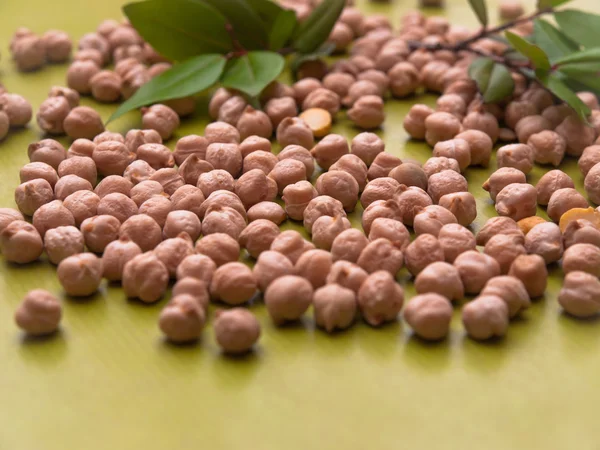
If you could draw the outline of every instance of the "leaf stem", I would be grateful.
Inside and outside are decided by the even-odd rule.
[[[241,44],[237,38],[232,23],[225,23],[225,30],[229,35],[235,50],[234,52],[230,52],[227,56],[228,60],[232,57],[246,55],[247,51]]]

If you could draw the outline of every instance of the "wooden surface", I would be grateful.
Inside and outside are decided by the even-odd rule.
[[[155,321],[166,300],[150,306],[126,300],[120,287],[103,285],[100,293],[88,301],[65,299],[62,333],[47,340],[26,340],[13,324],[13,312],[27,290],[42,287],[61,294],[54,267],[45,261],[20,268],[0,262],[0,449],[17,450],[194,449],[353,449],[598,449],[600,436],[596,408],[600,400],[600,322],[576,321],[561,314],[556,298],[563,274],[554,266],[547,295],[511,325],[507,338],[499,342],[478,344],[465,337],[457,309],[448,340],[430,345],[412,337],[409,328],[401,322],[375,331],[361,322],[346,332],[331,336],[315,329],[310,315],[301,326],[274,329],[261,305],[251,307],[260,317],[264,332],[257,353],[242,359],[223,358],[217,350],[209,325],[200,344],[181,348],[163,342]],[[51,28],[66,29],[75,39],[94,28],[103,18],[119,18],[119,0],[86,1],[74,0],[5,0],[0,3],[0,79],[9,90],[26,96],[37,109],[51,85],[63,85],[66,66],[51,66],[32,74],[17,74],[8,54],[8,41],[16,26],[25,25],[40,33]],[[34,123],[27,129],[14,132],[0,145],[0,206],[14,206],[13,191],[18,182],[18,169],[27,162],[26,146],[41,137]],[[408,142],[400,121],[413,101],[388,101],[385,126],[381,133],[391,153],[425,161],[432,151],[423,144]],[[468,169],[469,188],[478,197],[479,217],[473,228],[477,230],[495,209],[481,187],[490,170]],[[396,25],[402,12],[414,6],[413,0],[389,5],[358,2],[364,10],[387,14]],[[474,26],[475,22],[466,0],[449,1],[445,13],[453,22]],[[130,127],[139,127],[139,115],[134,112],[109,128],[124,132]],[[185,122],[176,136],[202,132],[205,122],[200,119]],[[357,133],[343,119],[333,130],[351,138]],[[582,181],[574,160],[564,164],[581,189]],[[600,11],[595,0],[581,1],[572,4]],[[529,180],[535,183],[546,169],[537,167]],[[99,108],[105,119],[114,108],[106,106]],[[402,272],[400,280],[406,284],[407,272]],[[406,298],[414,294],[409,286]],[[432,104],[434,96],[423,99]]]

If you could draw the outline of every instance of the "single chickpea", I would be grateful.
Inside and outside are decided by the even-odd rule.
[[[565,277],[564,282],[558,297],[558,302],[567,313],[579,318],[586,318],[596,316],[600,310],[600,282],[597,277],[585,272],[579,271],[575,271],[568,273]]]
[[[203,173],[199,176],[198,183],[198,187],[202,192],[206,198],[214,192],[221,190],[234,191],[235,185],[235,181],[231,174],[225,170],[220,169],[216,169],[209,172]]]
[[[393,242],[384,238],[380,238],[371,241],[362,251],[356,263],[368,273],[372,273],[381,270],[386,270],[395,276],[398,271],[402,268],[404,261],[404,256],[401,249],[401,243],[397,241]]]
[[[266,202],[261,202],[251,207],[247,212],[248,220],[251,222],[255,220],[261,219],[265,219],[270,221],[278,225],[285,221],[287,217],[285,210],[278,204],[274,202],[268,202],[264,201]]]
[[[453,213],[441,206],[434,205],[427,206],[416,214],[413,223],[413,228],[417,236],[423,234],[430,234],[437,237],[442,227],[447,224],[456,224],[457,220]]]
[[[333,217],[337,215],[345,216],[345,212],[342,203],[338,200],[326,195],[319,195],[310,201],[304,212],[304,220],[303,224],[307,232],[310,234],[312,233],[312,226],[317,219],[324,215]]]
[[[293,220],[303,220],[305,210],[312,199],[318,196],[318,193],[309,181],[299,181],[299,182],[286,186],[283,191],[282,199],[285,204],[285,213]]]
[[[210,287],[210,293],[212,298],[221,301],[230,305],[239,305],[248,302],[256,292],[257,288],[257,282],[250,268],[244,264],[237,262],[231,262],[218,267],[213,276]]]
[[[600,204],[600,163],[593,166],[585,177],[584,182],[584,187],[589,199],[596,204]]]
[[[89,81],[89,83],[92,95],[98,102],[110,103],[118,101],[121,96],[122,80],[118,74],[112,71],[106,70],[102,70],[94,75]]]
[[[462,300],[464,296],[464,287],[458,271],[454,266],[446,262],[435,262],[430,264],[419,273],[415,280],[415,287],[418,294],[435,293],[440,295],[451,301],[456,300]]]
[[[54,192],[57,199],[61,200],[65,200],[68,196],[77,191],[83,190],[87,190],[89,191],[93,190],[92,186],[90,182],[76,175],[65,175],[59,179],[55,185]]]
[[[284,275],[272,281],[266,289],[264,296],[264,300],[267,310],[273,321],[276,325],[281,325],[287,322],[299,320],[311,304],[313,295],[313,288],[310,282],[304,278],[293,275]]]
[[[280,98],[274,98],[268,101],[265,106],[265,112],[270,120],[272,126],[276,129],[283,119],[290,117],[295,117],[297,114],[297,107],[296,100],[292,97],[282,97]],[[271,135],[273,130],[271,128]]]
[[[355,83],[356,79],[353,75],[347,73],[335,72],[331,72],[323,78],[322,87],[334,92],[341,98],[347,97],[350,87]],[[311,88],[311,92],[321,87],[320,83]],[[308,86],[307,78],[301,82],[305,82]],[[306,94],[302,100],[308,95]]]
[[[189,135],[183,137],[177,141],[173,155],[176,164],[180,166],[184,163],[186,159],[192,155],[196,155],[202,160],[204,160],[206,155],[206,150],[208,146],[208,140],[203,136],[193,135]]]
[[[115,175],[111,175],[102,179],[102,180],[93,191],[101,198],[113,193],[120,193],[128,197],[132,196],[131,195],[131,191],[133,187],[133,183],[126,178]]]
[[[512,145],[507,145],[500,148],[497,153],[497,160],[498,168],[510,167],[515,168],[526,174],[532,170],[533,166],[534,156],[532,148],[525,144],[510,144]]]
[[[352,227],[347,218],[340,215],[334,217],[328,216],[320,216],[314,223],[312,229],[312,241],[316,247],[321,249],[330,250],[334,240],[340,233]]]
[[[236,95],[225,100],[220,107],[217,118],[219,122],[225,122],[233,126],[235,126],[237,123],[247,105],[246,100],[240,96]]]
[[[475,250],[470,250],[459,255],[455,260],[453,264],[458,270],[465,289],[465,293],[470,294],[479,294],[489,279],[501,275],[500,266],[494,258],[486,254],[480,253]]]
[[[96,165],[91,157],[87,157],[76,156],[63,160],[58,167],[58,176],[63,177],[70,175],[74,175],[89,182],[92,187],[97,184],[98,175]]]
[[[62,317],[62,307],[58,299],[48,291],[40,289],[36,289],[28,292],[15,312],[15,321],[17,325],[28,334],[34,336],[48,335],[57,331]]]
[[[135,257],[142,254],[142,251],[138,245],[123,235],[119,240],[116,240],[108,244],[105,249],[102,257],[103,267],[103,277],[110,281],[121,281],[123,276],[124,266]]]
[[[238,120],[236,126],[240,134],[240,139],[242,140],[250,136],[255,135],[265,138],[270,138],[273,133],[273,126],[269,117],[264,111],[257,110],[250,106],[246,106],[242,114]]]
[[[84,106],[78,106],[70,111],[63,123],[64,129],[66,133],[70,138],[75,139],[83,138],[92,139],[98,134],[102,133],[104,130],[104,125],[100,116],[94,109]]]
[[[441,60],[434,59],[427,63],[421,68],[420,73],[421,82],[428,91],[437,92],[442,92],[444,87],[443,84],[443,80],[445,75],[451,68],[450,64]]]
[[[355,292],[342,286],[335,284],[328,284],[315,291],[312,301],[316,325],[324,329],[330,333],[336,330],[343,330],[351,326],[355,319],[358,307]]]
[[[18,94],[4,93],[0,95],[0,108],[8,117],[11,128],[25,127],[30,121],[33,114],[31,105],[28,100]]]
[[[28,155],[30,162],[43,162],[51,166],[57,171],[59,165],[66,157],[66,153],[64,147],[58,142],[52,139],[45,139],[36,143],[33,143],[28,146]]]
[[[306,166],[301,162],[296,159],[288,158],[277,162],[269,174],[267,175],[277,183],[278,191],[281,195],[285,188],[290,185],[306,179]]]
[[[439,205],[449,210],[456,218],[459,224],[466,227],[470,225],[476,218],[477,214],[476,201],[474,196],[468,192],[456,192],[454,193],[450,193],[443,196],[439,199]]]
[[[191,185],[183,185],[176,190],[171,196],[170,198],[173,210],[183,210],[191,212],[200,217],[201,213],[201,207],[205,199],[204,195],[199,188]]]
[[[288,230],[280,233],[272,242],[270,250],[277,251],[288,257],[294,265],[302,254],[307,251],[316,248],[313,244],[303,239],[302,235],[298,232],[293,230]]]
[[[45,163],[41,162],[33,162],[25,165],[21,168],[19,174],[21,183],[37,179],[43,179],[47,181],[53,188],[58,180],[58,175],[56,170],[51,166]]]
[[[467,105],[461,96],[457,94],[445,94],[436,99],[436,111],[441,111],[450,113],[462,119],[466,113],[467,109]]]
[[[175,163],[174,160],[173,155],[169,148],[161,144],[152,144],[144,144],[138,147],[137,152],[137,158],[146,161],[153,169],[158,170],[162,168],[173,168]]]
[[[93,151],[96,146],[91,140],[85,139],[76,139],[71,145],[66,153],[66,158],[69,158],[77,156],[88,157],[92,157]]]
[[[320,195],[327,195],[340,201],[347,212],[353,211],[358,200],[359,186],[354,177],[346,172],[342,171],[331,171],[323,174],[318,178],[315,187],[319,194]]]
[[[563,160],[566,149],[566,142],[564,138],[556,132],[548,130],[541,131],[542,132],[531,135],[526,143],[533,150],[533,160],[540,164],[551,164],[557,168]]]
[[[494,258],[498,263],[502,274],[508,273],[512,263],[518,256],[526,254],[527,252],[523,244],[523,240],[518,236],[512,235],[498,234],[490,238],[485,245],[484,253]]]
[[[168,238],[157,245],[153,252],[156,257],[164,264],[168,271],[171,278],[175,278],[177,268],[183,259],[190,255],[194,254],[194,250],[193,243],[189,235],[184,233],[174,238]]]
[[[93,63],[99,68],[104,65],[104,55],[98,50],[91,48],[76,51],[73,57],[73,62],[82,61],[88,61]]]
[[[459,119],[451,114],[444,112],[434,112],[426,117],[425,122],[425,130],[426,128],[425,138],[428,144],[433,146],[439,142],[452,139],[460,132],[461,126]]]
[[[258,150],[253,152],[246,156],[243,160],[243,171],[244,173],[254,169],[259,169],[263,171],[267,176],[273,169],[278,161],[277,156],[268,151]]]
[[[73,215],[68,209],[64,207],[62,201],[58,200],[53,200],[37,209],[34,214],[32,222],[34,226],[43,238],[44,238],[46,231],[61,226],[71,226],[75,225],[75,221]]]
[[[218,118],[220,110],[222,105],[234,95],[231,92],[224,88],[218,88],[214,93],[210,101],[209,106],[209,114],[212,119],[215,120]]]
[[[239,237],[239,243],[241,248],[245,248],[252,257],[256,259],[263,252],[269,250],[274,239],[279,235],[280,231],[277,225],[270,221],[265,219],[261,219],[252,222],[243,230]]]
[[[190,296],[192,298],[196,305],[200,307],[205,314],[207,312],[210,299],[208,288],[209,284],[197,278],[189,277],[184,278],[178,278],[178,281],[174,285],[172,291],[172,298],[182,295]],[[190,255],[190,257],[199,256],[197,255]]]
[[[404,302],[404,293],[402,287],[396,283],[392,275],[386,271],[376,271],[369,275],[362,284],[359,290],[357,298],[360,310],[365,320],[370,325],[376,327],[388,322],[396,320]]]
[[[275,280],[283,276],[295,274],[294,264],[282,253],[275,251],[268,250],[261,252],[253,269],[253,273],[260,291],[265,292],[269,285]]]
[[[596,130],[583,122],[577,116],[567,116],[556,128],[556,133],[563,137],[566,142],[566,154],[577,157],[581,156],[585,148],[593,144],[596,138]]]
[[[362,225],[363,229],[367,235],[370,233],[372,223],[378,218],[387,218],[402,222],[403,222],[403,211],[401,208],[398,200],[395,198],[390,200],[379,200],[374,202],[363,212],[362,221]]]
[[[403,98],[414,93],[421,86],[421,81],[418,69],[413,64],[409,62],[402,61],[397,63],[392,67],[388,71],[390,89],[394,97],[399,98]]]
[[[369,167],[371,166],[378,155],[385,151],[385,145],[382,139],[374,133],[364,132],[357,135],[352,139],[351,146],[351,153],[357,156]]]
[[[350,27],[346,24],[338,21],[334,26],[330,33],[327,41],[335,45],[335,52],[341,52],[345,51],[347,47],[351,44],[354,37],[354,33]]]
[[[138,214],[128,218],[119,226],[117,226],[119,238],[126,237],[137,244],[143,252],[148,252],[154,249],[162,240],[162,232],[160,227],[156,221],[148,215],[142,214]]]
[[[383,102],[380,96],[372,95],[366,95],[359,98],[347,112],[349,119],[358,127],[362,129],[372,129],[379,128],[385,120],[385,114]]]
[[[214,143],[207,146],[206,157],[206,161],[210,163],[215,169],[223,169],[230,173],[233,177],[237,177],[240,173],[242,169],[242,163],[243,161],[241,153],[237,144],[228,144]]]
[[[15,190],[14,199],[20,211],[27,216],[32,216],[38,208],[50,202],[54,199],[54,193],[52,187],[48,181],[44,179],[40,178],[21,183]]]
[[[215,318],[214,329],[216,341],[222,349],[224,353],[237,355],[246,353],[251,350],[258,340],[260,336],[260,324],[256,318],[251,312],[244,308],[233,308],[228,310],[218,310],[215,314]]]
[[[167,216],[173,207],[172,202],[167,198],[161,195],[154,195],[145,201],[139,206],[138,213],[147,215],[156,221],[161,228],[164,226]],[[125,219],[121,221],[127,220]]]
[[[80,229],[84,236],[86,247],[91,251],[97,253],[102,253],[107,245],[118,238],[119,234],[119,228],[121,225],[118,219],[112,216],[106,215],[98,215],[85,219],[81,224]]]
[[[440,141],[435,144],[433,151],[433,157],[442,157],[453,158],[458,162],[460,170],[463,171],[471,164],[471,152],[469,143],[463,139],[453,139],[445,141]]]
[[[256,135],[248,137],[241,142],[239,146],[241,152],[244,159],[251,153],[257,151],[262,151],[270,153],[272,149],[272,146],[270,140]]]
[[[202,223],[202,234],[206,236],[215,233],[222,233],[227,234],[236,240],[238,240],[241,233],[246,226],[246,222],[243,216],[234,209],[226,206],[216,206],[207,211]]]
[[[101,199],[94,193],[90,191],[82,190],[84,191],[76,191],[65,198],[62,205],[69,210],[73,216],[75,221],[75,225],[80,226],[84,220],[97,215],[97,207]]]
[[[334,134],[330,134],[323,139],[312,149],[310,153],[316,160],[320,167],[327,170],[343,156],[349,153],[349,147],[345,138],[339,135]]]
[[[100,144],[101,142],[110,141],[117,141],[122,143],[126,142],[122,134],[115,132],[107,131],[103,131],[105,132],[101,133],[94,138],[93,141],[96,144]]]
[[[23,71],[24,72],[36,70],[42,67],[46,62],[47,57],[45,44],[43,39],[34,35],[23,37],[17,40],[12,47],[12,55],[19,71]]]
[[[343,99],[342,102],[346,107],[350,108],[361,98],[368,95],[382,96],[381,92],[381,88],[374,82],[369,80],[358,80],[353,82],[350,86],[346,95]]]
[[[448,223],[441,227],[437,237],[440,245],[444,253],[445,261],[451,263],[461,254],[467,251],[475,250],[476,246],[476,240],[470,230],[459,224],[455,223]]]
[[[535,298],[542,296],[546,290],[548,274],[546,265],[544,259],[538,255],[519,255],[513,262],[507,275],[513,276],[521,280],[525,286],[530,297]]]
[[[404,258],[406,266],[410,273],[416,276],[426,267],[430,264],[439,261],[444,261],[445,257],[443,248],[438,240],[435,236],[427,234],[422,234],[406,247],[404,254]]]
[[[110,45],[108,40],[101,35],[97,33],[88,33],[81,37],[78,43],[78,50],[91,49],[95,49],[102,53],[104,59],[103,63],[106,63],[110,57]]]
[[[153,303],[159,300],[164,294],[168,286],[169,274],[167,268],[157,257],[153,252],[146,252],[134,257],[126,263],[123,270],[122,279],[123,288],[127,297],[132,298],[137,298],[145,303]]]
[[[135,202],[138,207],[142,205],[145,201],[152,197],[156,195],[165,195],[162,185],[158,182],[149,180],[145,180],[137,184],[130,189],[130,198]]]
[[[14,220],[4,227],[0,235],[0,249],[6,261],[18,264],[26,264],[37,260],[41,255],[43,251],[43,243],[42,238],[34,226],[22,220]]]
[[[592,145],[585,148],[581,156],[578,161],[578,167],[584,178],[595,165],[600,162],[600,145]]]
[[[550,222],[544,222],[533,227],[525,237],[525,247],[528,253],[541,255],[547,265],[557,261],[563,256],[563,239],[560,229],[557,225]]]
[[[69,113],[71,108],[66,98],[62,97],[49,97],[41,104],[36,117],[37,122],[40,128],[48,134],[57,135],[64,134],[63,122]]]
[[[152,129],[148,130],[139,130],[133,129],[128,131],[125,137],[125,144],[130,152],[137,153],[137,149],[143,144],[154,143],[162,144],[162,139],[160,135],[157,131]]]
[[[359,230],[351,228],[343,231],[335,237],[331,246],[331,256],[334,261],[345,260],[356,264],[362,252],[369,243],[369,241],[365,235]]]
[[[402,164],[402,161],[397,157],[389,153],[381,153],[376,156],[368,170],[367,176],[369,181],[372,180],[383,177],[388,177],[391,170],[398,166]]]
[[[463,324],[468,335],[475,340],[486,340],[495,337],[502,337],[507,333],[509,318],[509,312],[508,307],[501,297],[494,295],[481,295],[463,307],[462,318]]]
[[[574,271],[582,271],[598,277],[600,276],[600,248],[592,244],[583,243],[579,243],[571,246],[564,252],[562,264],[563,271],[567,274]]]
[[[395,197],[398,192],[400,192],[400,183],[393,178],[389,177],[381,177],[383,178],[378,178],[368,183],[367,184],[360,198],[360,202],[365,209],[374,202],[378,200],[389,200]]]
[[[305,165],[306,169],[306,174],[307,180],[311,178],[314,172],[314,161],[313,157],[310,152],[306,149],[300,146],[296,145],[291,145],[284,148],[277,156],[278,161],[281,161],[285,159],[295,159],[301,162]]]
[[[134,201],[122,193],[116,192],[107,195],[100,199],[97,209],[99,215],[111,215],[117,218],[122,223],[132,216],[138,214],[138,208]],[[156,196],[156,198],[163,198],[165,197]]]
[[[426,175],[422,168],[416,164],[408,162],[404,162],[390,171],[388,176],[396,180],[400,184],[407,186],[415,186],[425,190],[427,189],[428,180]]]
[[[408,303],[404,311],[404,319],[412,329],[415,335],[425,340],[434,341],[444,339],[448,334],[453,313],[452,305],[448,299],[436,293],[428,293],[413,297]]]
[[[498,194],[496,200],[496,210],[500,216],[507,216],[516,221],[526,217],[535,215],[536,211],[537,192],[534,187],[526,183],[512,183],[503,188]]]
[[[244,219],[246,216],[246,211],[239,197],[233,192],[223,190],[219,190],[210,194],[200,206],[198,212],[201,219],[213,209],[225,207],[229,207],[237,211]]]
[[[547,210],[548,215],[553,221],[558,223],[563,214],[573,208],[587,208],[589,205],[586,199],[574,188],[563,188],[557,190],[552,194],[548,203]]]
[[[511,318],[515,317],[531,305],[529,295],[523,283],[517,278],[505,275],[491,278],[486,284],[481,293],[482,296],[496,296],[502,299],[508,308],[509,316]]]
[[[193,296],[183,294],[172,297],[168,303],[161,312],[159,318],[159,327],[169,341],[176,343],[184,343],[196,341],[200,337],[205,321],[205,313]]]
[[[76,255],[70,256],[61,261],[57,269],[57,276],[66,293],[70,296],[77,297],[85,297],[94,294],[98,289],[102,279],[103,267],[102,260],[92,253],[82,253]]]
[[[144,128],[156,130],[163,140],[168,140],[173,134],[175,130],[179,127],[180,123],[179,117],[175,111],[167,106],[160,104],[156,104],[142,110],[142,123]]]
[[[191,155],[178,167],[178,174],[182,177],[186,184],[197,186],[199,179],[202,174],[207,173],[215,169],[210,163],[209,163],[200,159],[197,155]],[[228,173],[227,175],[233,179]]]
[[[162,185],[164,190],[166,194],[171,195],[178,189],[185,184],[184,180],[179,174],[177,170],[173,168],[164,168],[158,170],[151,175],[149,179],[158,182]]]

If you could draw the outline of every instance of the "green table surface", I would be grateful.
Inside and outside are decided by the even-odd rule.
[[[600,401],[600,322],[574,320],[562,314],[556,299],[563,275],[558,267],[552,267],[547,295],[511,325],[506,339],[491,343],[477,343],[465,337],[457,308],[448,340],[430,345],[412,336],[409,327],[401,322],[376,330],[360,322],[346,332],[330,335],[316,329],[309,314],[300,326],[275,329],[261,304],[252,306],[264,328],[258,351],[244,359],[225,358],[219,353],[209,324],[200,343],[182,348],[165,343],[156,327],[158,313],[167,300],[149,306],[127,300],[119,287],[103,285],[98,295],[82,302],[64,297],[55,275],[55,268],[45,261],[19,268],[0,261],[0,450],[210,449],[454,449],[599,449],[600,437],[596,409]],[[8,54],[8,42],[16,26],[27,26],[39,33],[51,28],[64,29],[76,38],[94,29],[103,18],[120,18],[120,0],[5,0],[0,3],[0,80],[9,90],[26,96],[37,109],[51,85],[64,85],[66,65],[49,66],[34,74],[17,74]],[[26,291],[45,287],[64,298],[64,316],[61,333],[48,340],[25,339],[13,323],[13,312]],[[42,137],[34,122],[26,129],[12,132],[0,146],[0,206],[14,206],[13,191],[18,182],[18,169],[27,162],[26,145]],[[387,118],[381,134],[390,153],[425,161],[432,151],[422,143],[409,142],[400,122],[414,99],[386,102]],[[481,186],[491,170],[472,168],[467,171],[471,192],[477,196],[479,213],[474,230],[496,211]],[[397,25],[402,12],[415,6],[415,0],[376,4],[357,1],[364,11],[384,13]],[[455,23],[476,26],[466,0],[454,0],[442,11]],[[122,132],[140,125],[139,114],[132,113],[108,128]],[[185,120],[176,136],[202,132],[205,119]],[[358,132],[341,119],[333,130],[350,138]],[[564,166],[582,188],[582,180],[574,160],[567,160]],[[582,0],[572,5],[600,11],[596,0]],[[529,181],[535,183],[547,168],[536,167]],[[114,106],[100,106],[100,113],[107,119]],[[407,300],[415,293],[411,283],[405,287]],[[405,285],[410,278],[405,271],[398,278]],[[490,1],[490,11],[495,15],[497,2]],[[434,103],[433,95],[417,100]],[[88,98],[83,103],[99,107]],[[356,225],[361,211],[353,214]]]

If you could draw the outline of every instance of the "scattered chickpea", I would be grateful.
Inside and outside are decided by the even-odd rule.
[[[328,284],[315,291],[312,301],[316,325],[330,333],[336,330],[343,330],[351,326],[355,319],[358,308],[357,305],[356,294],[352,290],[336,284]]]
[[[173,297],[161,312],[159,319],[159,327],[169,341],[180,343],[192,342],[200,337],[205,321],[205,313],[194,297],[184,294],[180,294]]]
[[[392,169],[402,164],[402,161],[397,157],[388,153],[380,152],[374,159],[368,171],[367,175],[369,181],[379,178],[388,177],[388,176]]]
[[[84,106],[79,106],[72,109],[64,120],[63,124],[65,132],[70,138],[75,139],[83,138],[92,139],[97,135],[104,131],[104,125],[100,116],[94,109]]]
[[[162,232],[160,227],[156,221],[148,215],[142,214],[138,214],[130,217],[118,226],[118,220],[116,219],[119,238],[126,237],[137,244],[143,252],[148,252],[154,249],[162,240]],[[86,238],[86,245],[90,248]],[[101,217],[113,217],[111,216],[98,216]],[[116,235],[112,240],[116,240]],[[103,250],[97,250],[99,253]]]
[[[219,300],[230,305],[239,305],[248,302],[256,292],[257,288],[257,281],[251,269],[247,266],[238,262],[230,262],[218,267],[213,276],[210,287],[210,293],[212,298]]]
[[[6,261],[18,264],[26,264],[37,260],[41,255],[43,251],[43,243],[42,238],[34,226],[22,220],[18,219],[10,222],[0,233],[0,249]]]
[[[509,310],[507,305],[501,297],[494,295],[482,295],[465,305],[462,312],[462,321],[468,335],[472,338],[478,340],[486,340],[495,337],[503,337],[507,332],[509,321]]]
[[[127,297],[133,298],[137,298],[145,303],[153,303],[159,300],[165,293],[168,285],[169,275],[168,271],[164,264],[155,256],[153,252],[148,252],[137,255],[127,262],[124,267],[122,278],[123,288]]]
[[[241,248],[245,248],[253,258],[258,258],[261,253],[270,249],[272,242],[280,232],[279,227],[267,219],[260,219],[250,223],[242,232],[239,237],[239,243]]]
[[[465,293],[470,294],[479,294],[489,279],[500,275],[501,271],[498,262],[490,256],[479,252],[475,250],[471,250],[460,254],[455,260],[453,264],[458,270],[465,289]]]
[[[534,155],[533,150],[529,145],[523,144],[509,144],[511,145],[506,145],[498,149],[497,154],[497,160],[498,168],[511,167],[519,170],[525,174],[527,174],[533,169]]]
[[[600,310],[600,282],[597,277],[588,273],[580,271],[574,271],[566,274],[563,285],[559,293],[558,300],[559,303],[567,313],[579,318],[586,318],[596,316]]]
[[[20,184],[15,190],[14,199],[20,211],[27,216],[31,216],[43,205],[48,203],[54,199],[54,195],[53,188],[47,180],[41,178],[37,178]]]
[[[536,212],[537,192],[534,187],[526,183],[511,183],[503,188],[498,194],[496,198],[496,210],[499,215],[507,216],[516,221],[526,217],[533,216]]]
[[[85,297],[94,294],[98,289],[102,279],[103,269],[103,264],[101,259],[92,253],[81,253],[63,259],[59,264],[57,270],[57,276],[66,293],[71,296],[76,297]]]
[[[509,275],[519,278],[525,286],[531,298],[536,298],[542,296],[546,290],[548,273],[544,259],[538,255],[533,254],[531,255],[521,255],[516,258],[511,265],[508,274]]]
[[[417,336],[423,339],[434,341],[444,339],[449,332],[453,311],[450,301],[441,295],[434,293],[428,293],[415,296],[408,303],[404,310],[404,318]]]
[[[36,289],[28,292],[15,312],[15,321],[18,326],[28,334],[34,336],[47,335],[56,332],[59,326],[62,316],[62,307],[58,299],[48,291],[40,289]]]
[[[589,205],[586,199],[574,188],[562,188],[555,191],[550,198],[547,207],[547,211],[548,215],[553,221],[558,223],[562,215],[569,210],[575,208],[587,208]]]
[[[251,312],[244,308],[234,308],[227,310],[220,310],[215,313],[215,318],[214,329],[216,341],[222,349],[224,353],[236,355],[246,353],[251,350],[260,337],[260,325],[257,319]]]

